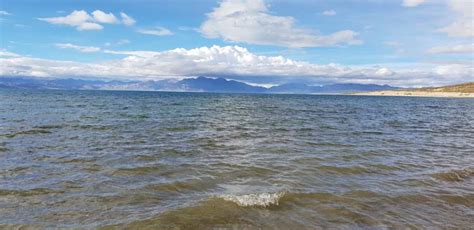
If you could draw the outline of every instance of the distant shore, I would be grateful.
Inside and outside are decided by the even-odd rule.
[[[474,98],[474,93],[452,92],[436,92],[424,91],[404,90],[389,90],[385,91],[379,91],[367,92],[353,93],[348,95],[372,96],[401,96],[422,97],[431,97],[462,98]]]

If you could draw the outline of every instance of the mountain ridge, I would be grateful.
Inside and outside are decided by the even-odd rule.
[[[400,88],[387,85],[347,83],[339,83],[320,86],[315,86],[302,83],[286,83],[268,88],[250,85],[244,82],[222,78],[213,78],[200,76],[195,78],[187,78],[180,80],[171,79],[154,81],[153,80],[145,81],[116,81],[88,80],[68,78],[64,79],[44,79],[28,77],[0,77],[0,88],[21,89],[52,89],[75,90],[125,90],[148,91],[165,91],[188,92],[205,92],[228,93],[246,93],[293,94],[341,94],[366,91],[391,90],[399,89]]]

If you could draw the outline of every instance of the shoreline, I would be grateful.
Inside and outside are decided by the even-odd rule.
[[[364,92],[347,94],[347,95],[366,96],[392,96],[413,97],[432,97],[453,98],[474,98],[474,93],[451,92],[434,92],[420,91],[398,90],[385,90],[387,91],[382,91]]]

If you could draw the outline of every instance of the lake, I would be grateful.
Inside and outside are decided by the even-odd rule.
[[[312,95],[224,94],[149,92],[30,90],[0,90],[0,223],[4,227],[85,228],[232,229],[311,229],[325,228],[348,229],[386,228],[472,228],[474,217],[474,105],[473,99]]]

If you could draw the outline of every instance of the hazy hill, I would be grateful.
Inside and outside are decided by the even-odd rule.
[[[90,80],[68,79],[53,79],[22,77],[0,77],[0,88],[21,89],[52,89],[75,90],[91,89],[100,90],[133,90],[156,91],[202,92],[218,92],[241,93],[262,93],[317,94],[338,94],[356,92],[363,92],[379,90],[391,90],[399,88],[386,85],[362,84],[345,83],[343,84],[332,84],[321,86],[316,86],[299,83],[289,83],[267,88],[247,84],[243,82],[221,78],[198,77],[179,80],[175,79],[154,81],[112,81]]]
[[[445,92],[464,93],[474,93],[474,82],[468,82],[470,83],[465,83],[461,84],[453,85],[438,87],[429,87],[416,89],[412,89],[415,91],[434,92]]]
[[[271,87],[267,92],[274,93],[298,93],[321,94],[335,94],[356,92],[367,91],[385,90],[389,90],[400,89],[398,88],[387,85],[365,84],[346,83],[332,84],[321,86],[312,86],[300,83],[287,83],[289,84],[284,84],[277,86]]]
[[[430,87],[411,89],[390,90],[374,91],[367,91],[354,94],[356,95],[381,96],[405,96],[428,97],[453,97],[474,98],[474,82],[465,83],[454,85],[438,87]]]
[[[177,84],[181,86],[180,88],[185,89],[188,91],[216,92],[236,92],[257,93],[265,93],[266,89],[265,87],[252,86],[245,83],[233,80],[229,80],[222,78],[214,78],[199,77],[195,78],[190,78],[181,80]]]

